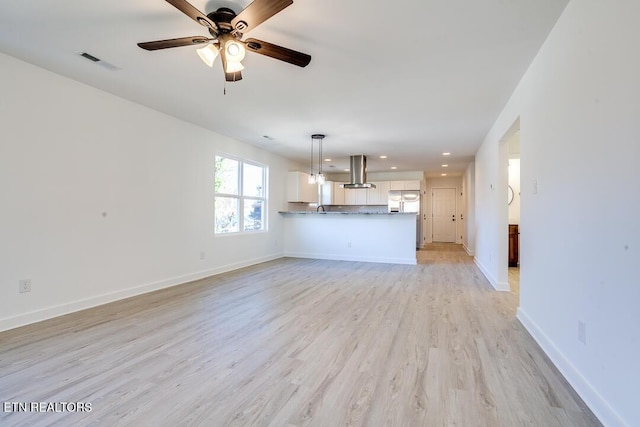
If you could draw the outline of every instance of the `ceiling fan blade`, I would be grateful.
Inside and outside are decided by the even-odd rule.
[[[146,50],[150,51],[169,48],[185,46],[198,45],[204,44],[210,41],[215,40],[204,37],[198,36],[194,36],[192,37],[187,37],[163,40],[139,43],[138,42],[138,46]]]
[[[293,4],[293,0],[254,0],[231,21],[232,26],[234,29],[243,33],[253,29],[285,8]]]
[[[185,0],[165,0],[169,3],[198,23],[206,27],[213,29],[216,34],[218,33],[218,26],[204,14],[197,9],[192,5]]]
[[[228,82],[233,82],[237,81],[242,80],[242,75],[240,71],[236,71],[238,72],[229,73],[225,73],[225,80]]]
[[[273,44],[259,40],[250,38],[246,40],[245,45],[248,50],[299,66],[304,67],[310,63],[311,59],[310,55]]]

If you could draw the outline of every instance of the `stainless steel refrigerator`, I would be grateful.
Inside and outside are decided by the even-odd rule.
[[[388,212],[416,213],[416,248],[421,248],[421,217],[420,190],[393,190],[389,191],[388,204]]]

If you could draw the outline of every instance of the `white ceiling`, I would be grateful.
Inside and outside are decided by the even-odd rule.
[[[111,0],[1,0],[0,5],[0,51],[122,97],[303,163],[308,162],[311,133],[325,133],[324,153],[334,160],[324,166],[326,172],[348,167],[348,155],[367,154],[369,172],[384,171],[395,165],[399,171],[424,170],[435,176],[444,170],[442,152],[452,152],[446,161],[448,174],[461,174],[569,0],[400,0],[384,2],[377,0],[294,0],[294,4],[245,35],[311,54],[311,65],[301,68],[248,51],[242,81],[228,84],[223,95],[224,77],[219,63],[212,69],[201,62],[192,46],[149,52],[136,47],[138,42],[189,36],[207,36],[207,31],[164,0],[115,1]],[[191,0],[192,5],[207,14],[222,5],[240,11],[249,1]],[[114,71],[78,56],[85,51],[118,68]],[[386,161],[377,157],[383,154],[390,156]]]

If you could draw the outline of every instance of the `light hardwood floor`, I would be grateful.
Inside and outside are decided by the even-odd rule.
[[[520,288],[520,267],[508,267],[508,282],[510,286],[510,291],[513,293],[519,298]]]
[[[18,402],[45,401],[92,402],[91,413],[0,413],[0,425],[125,426],[347,426],[598,426],[598,423],[515,318],[515,294],[493,291],[473,262],[458,245],[433,244],[418,253],[419,265],[412,266],[300,259],[282,259],[88,310],[0,334],[0,400]]]

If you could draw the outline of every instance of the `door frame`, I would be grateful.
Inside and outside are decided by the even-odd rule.
[[[434,226],[433,216],[434,208],[434,190],[453,190],[454,202],[454,216],[456,220],[455,228],[454,233],[454,241],[450,243],[461,243],[459,237],[460,220],[459,217],[459,207],[458,194],[459,190],[457,186],[452,186],[449,185],[445,186],[435,186],[430,188],[429,190],[431,193],[430,197],[431,199],[431,208],[430,212],[431,214],[430,241],[433,242]]]

